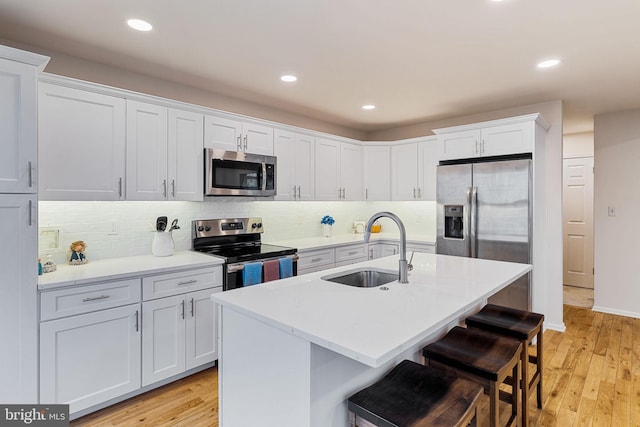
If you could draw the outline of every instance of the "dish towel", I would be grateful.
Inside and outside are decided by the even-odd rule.
[[[285,278],[294,276],[293,275],[293,262],[292,258],[286,257],[285,258],[281,258],[277,261],[279,261],[280,274],[280,278]]]
[[[243,280],[243,286],[248,286],[257,284],[262,283],[262,262],[258,262],[254,263],[248,263],[244,265],[242,276]]]
[[[268,260],[263,262],[264,276],[264,282],[267,282],[280,279],[279,260]]]

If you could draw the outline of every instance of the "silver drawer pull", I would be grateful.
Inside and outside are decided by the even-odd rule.
[[[313,262],[317,262],[322,261],[322,258],[314,258],[310,261]]]
[[[81,301],[86,302],[87,302],[99,300],[111,298],[110,297],[109,295],[100,295],[102,296],[95,297],[91,297],[85,298]]]
[[[197,283],[197,280],[195,279],[192,280],[180,282],[179,281],[178,286],[185,285],[187,285]]]
[[[358,254],[358,251],[353,251],[349,252],[349,255],[353,255]]]

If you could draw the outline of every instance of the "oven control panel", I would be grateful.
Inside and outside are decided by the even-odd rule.
[[[222,219],[192,220],[193,237],[196,238],[243,234],[263,233],[263,229],[262,218],[257,217],[251,218],[234,218]]]

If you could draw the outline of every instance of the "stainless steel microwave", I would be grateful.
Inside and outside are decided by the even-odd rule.
[[[205,148],[205,181],[204,194],[208,196],[276,196],[276,174],[277,162],[276,157],[221,150],[209,148]]]

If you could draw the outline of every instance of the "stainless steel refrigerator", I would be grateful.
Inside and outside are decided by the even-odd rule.
[[[531,159],[510,159],[498,161],[439,165],[437,169],[437,253],[441,254],[526,263],[532,263],[532,176]],[[527,310],[531,310],[531,272],[490,298],[491,303]]]

